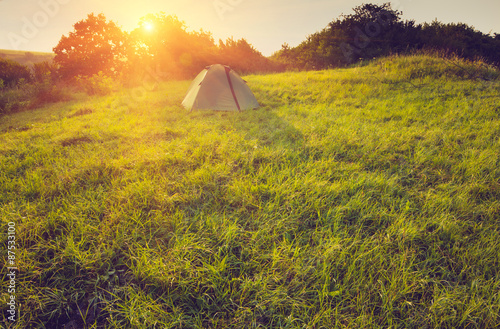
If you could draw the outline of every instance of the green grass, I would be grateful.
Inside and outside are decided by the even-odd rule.
[[[33,64],[42,62],[46,61],[51,62],[56,54],[51,53],[41,52],[24,51],[8,50],[0,49],[0,58],[11,60],[15,61],[23,65],[33,66]]]
[[[21,303],[20,327],[60,328],[71,325],[81,328],[469,328],[495,328],[500,322],[500,125],[499,72],[480,64],[438,59],[427,56],[381,58],[362,67],[315,72],[286,73],[245,77],[263,107],[257,110],[238,113],[187,112],[179,106],[190,81],[161,83],[156,91],[126,90],[107,96],[50,105],[35,111],[0,117],[0,204],[1,232],[7,232],[8,221],[16,224],[17,298]],[[1,288],[1,316],[6,317],[7,290]],[[7,247],[7,236],[2,234],[2,245]],[[2,266],[5,287],[7,270]]]

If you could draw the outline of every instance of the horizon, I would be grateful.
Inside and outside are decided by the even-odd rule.
[[[72,31],[75,23],[86,18],[89,13],[102,13],[128,33],[138,26],[140,18],[150,13],[155,14],[161,12],[175,16],[184,21],[189,31],[197,31],[201,29],[212,34],[215,42],[232,37],[239,39],[243,38],[266,57],[281,49],[285,42],[293,48],[306,39],[308,35],[320,31],[343,14],[351,14],[353,8],[364,3],[382,4],[388,1],[360,1],[338,0],[334,1],[320,0],[307,1],[301,0],[264,2],[260,0],[251,2],[243,0],[214,0],[206,3],[194,0],[163,3],[158,0],[150,0],[140,3],[129,1],[121,2],[118,7],[115,1],[99,2],[95,0],[90,0],[77,7],[71,6],[72,0],[27,0],[22,3],[0,0],[0,12],[5,13],[14,12],[0,21],[0,49],[33,52],[51,52],[63,35],[67,35]],[[418,24],[437,20],[443,23],[464,23],[485,34],[500,33],[500,22],[494,13],[500,12],[500,2],[493,0],[479,0],[474,2],[445,0],[439,3],[429,0],[414,1],[410,0],[391,1],[392,8],[402,12],[402,20],[413,20]],[[193,11],[194,6],[199,9]]]

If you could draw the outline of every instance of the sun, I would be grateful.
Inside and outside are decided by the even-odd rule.
[[[153,24],[149,22],[145,22],[143,26],[145,30],[150,31],[152,31],[154,29],[154,25]]]

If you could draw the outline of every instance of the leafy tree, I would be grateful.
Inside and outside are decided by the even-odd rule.
[[[137,71],[147,69],[149,75],[153,74],[163,78],[188,78],[199,72],[202,68],[214,62],[216,55],[216,47],[211,34],[202,30],[188,32],[185,23],[175,16],[167,15],[163,12],[158,14],[150,14],[140,19],[139,27],[132,31],[130,40],[132,46],[130,50],[129,57],[132,64],[130,68]],[[143,65],[136,65],[139,63]]]
[[[155,75],[155,78],[191,78],[202,70],[205,66],[217,63],[229,65],[238,71],[244,73],[270,70],[274,65],[244,39],[236,40],[230,38],[225,41],[219,40],[219,45],[215,44],[211,34],[202,30],[198,31],[187,31],[186,25],[175,16],[165,15],[165,13],[155,14],[150,14],[142,18],[137,29],[130,34],[131,45],[129,57],[131,63],[130,68],[134,75],[141,75],[141,71],[145,69],[150,72],[142,72],[143,75]]]
[[[123,66],[125,60],[127,40],[127,36],[113,21],[108,21],[103,14],[95,15],[93,13],[88,15],[87,19],[77,22],[74,26],[74,31],[69,33],[69,36],[63,36],[56,47],[53,50],[55,54],[54,62],[60,66],[60,72],[63,78],[71,78],[79,75],[84,76],[91,76],[101,71],[107,74],[112,75],[119,71]]]
[[[367,4],[353,8],[354,14],[347,15],[343,15],[337,21],[330,23],[323,34],[327,36],[334,36],[327,39],[324,44],[339,49],[333,53],[337,56],[343,55],[337,58],[336,64],[347,64],[357,60],[368,59],[386,54],[395,49],[394,41],[400,39],[399,36],[403,30],[400,17],[403,13],[392,9],[390,3],[385,3],[381,5]]]
[[[249,73],[269,70],[270,63],[268,59],[266,58],[243,38],[235,41],[233,38],[229,38],[225,42],[219,39],[218,54],[218,61],[230,66],[235,70],[241,73]]]

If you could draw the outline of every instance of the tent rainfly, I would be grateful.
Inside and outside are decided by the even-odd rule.
[[[185,108],[190,110],[201,109],[208,109],[222,111],[237,111],[258,108],[259,105],[254,95],[243,79],[234,71],[228,66],[218,64],[208,66],[201,72],[200,72],[192,82],[182,103]]]

